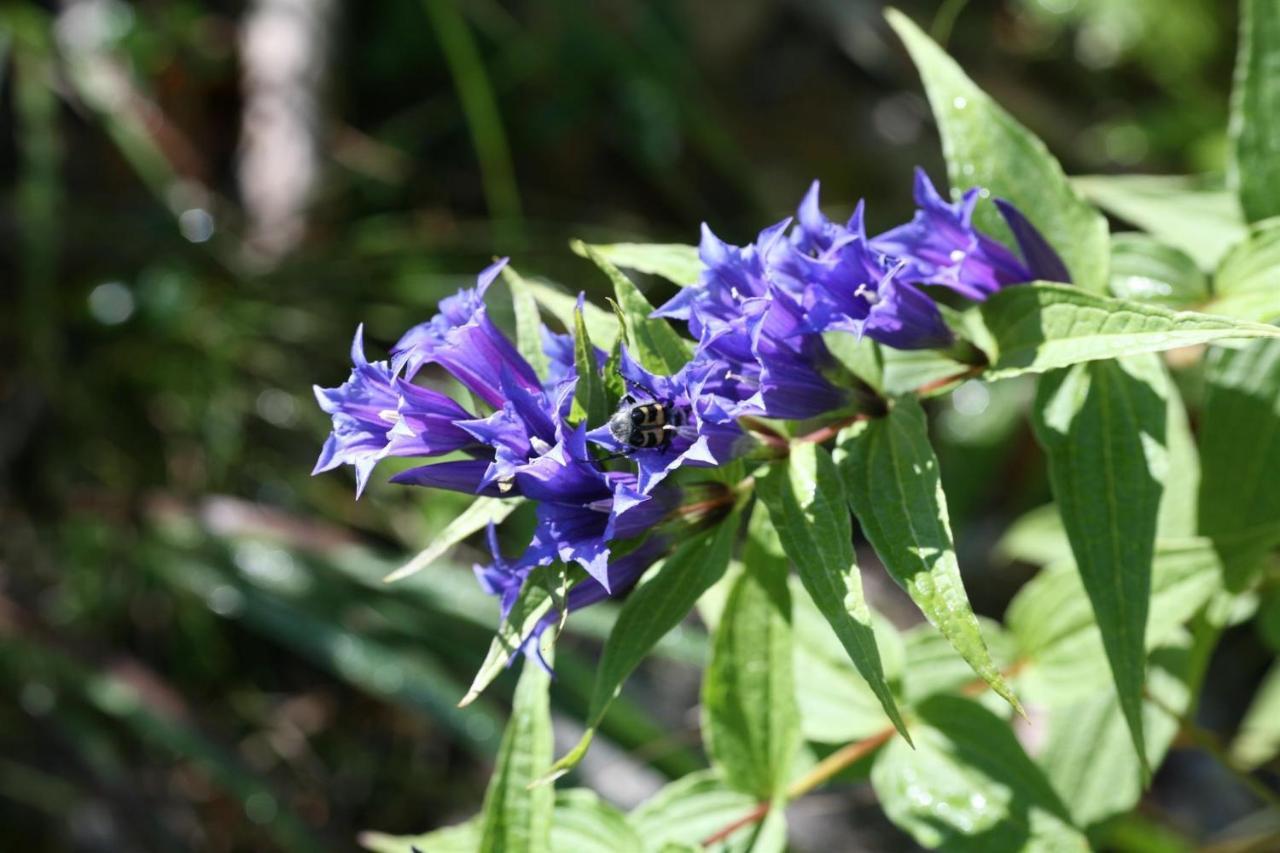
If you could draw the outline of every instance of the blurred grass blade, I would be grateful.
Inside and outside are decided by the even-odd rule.
[[[1161,363],[1152,356],[1116,361],[1096,362],[1043,376],[1033,412],[1033,427],[1048,459],[1050,480],[1081,578],[1094,611],[1135,748],[1145,764],[1142,710],[1146,632],[1157,521],[1167,466],[1167,382]]]
[[[763,505],[754,506],[742,555],[743,569],[733,582],[714,633],[711,659],[703,679],[702,700],[704,738],[708,753],[730,786],[764,800],[785,788],[799,741],[799,724],[793,668],[790,595],[787,583],[789,564]]]
[[[495,95],[478,48],[455,0],[421,0],[439,41],[459,98],[480,164],[481,178],[487,203],[495,223],[495,230],[504,240],[519,241],[522,235],[521,204],[509,147]]]
[[[1005,378],[1026,373],[1039,373],[1083,362],[1110,359],[1231,339],[1280,338],[1280,328],[1187,311],[1175,312],[1154,304],[1133,302],[1094,295],[1074,287],[1045,283],[1035,283],[1006,288],[982,304],[980,310],[998,350],[996,361],[983,375],[987,379]]]
[[[511,292],[515,317],[517,350],[533,367],[537,376],[544,379],[549,375],[549,359],[543,348],[541,333],[542,325],[537,300],[527,281],[509,264],[503,268],[502,274]]]
[[[837,438],[838,459],[847,495],[863,530],[889,572],[977,674],[1022,714],[1022,707],[991,658],[963,584],[953,543],[937,459],[930,444],[924,411],[914,397],[899,397],[886,417],[854,423]]]
[[[587,258],[587,249],[618,267],[658,276],[681,287],[695,283],[703,270],[697,247],[683,244],[647,244],[635,243],[591,244],[574,243],[572,247],[579,254]]]
[[[550,786],[532,785],[538,774],[551,761],[553,743],[549,702],[550,674],[533,657],[526,660],[516,689],[511,717],[506,726],[480,816],[481,826],[480,853],[549,853],[554,791]],[[545,644],[541,653],[550,665],[552,657],[550,644]]]
[[[852,544],[852,525],[838,471],[826,450],[810,442],[794,446],[788,461],[774,463],[757,486],[757,495],[764,501],[784,549],[794,564],[809,596],[832,627],[851,660],[876,695],[890,720],[907,741],[911,740],[884,673]]]
[[[631,280],[612,263],[593,249],[580,241],[574,241],[571,245],[576,252],[590,259],[607,275],[613,285],[617,302],[626,317],[633,355],[644,367],[652,372],[667,375],[675,374],[689,360],[691,353],[688,343],[678,335],[665,319],[651,317],[654,308]]]
[[[1079,196],[1046,146],[973,83],[955,62],[915,24],[899,11],[890,8],[885,16],[905,44],[921,76],[940,131],[952,189],[982,186],[993,196],[1011,201],[1044,235],[1066,264],[1074,282],[1092,292],[1105,292],[1107,286],[1108,230],[1105,218]],[[989,233],[1008,235],[1008,229],[993,205],[982,204],[976,212],[974,221]]]
[[[1230,135],[1232,144],[1231,174],[1246,220],[1254,222],[1280,214],[1280,106],[1280,14],[1273,0],[1240,0],[1240,32],[1231,105]]]
[[[604,646],[586,719],[586,730],[580,740],[540,781],[548,782],[566,773],[582,760],[606,710],[626,679],[659,639],[686,617],[699,597],[723,575],[727,567],[738,526],[739,516],[735,511],[714,530],[704,532],[681,546],[664,561],[654,576],[631,593],[623,605],[615,625]]]
[[[484,529],[490,524],[497,524],[511,514],[522,502],[522,498],[501,499],[482,496],[478,498],[443,530],[429,546],[408,562],[384,578],[385,583],[395,582],[415,574],[436,562],[452,548],[470,536]]]

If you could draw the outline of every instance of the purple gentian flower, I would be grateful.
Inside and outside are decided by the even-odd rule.
[[[615,453],[627,455],[637,464],[637,482],[640,493],[648,494],[675,469],[685,465],[696,467],[719,467],[748,451],[757,443],[738,425],[737,416],[740,402],[754,392],[754,386],[744,388],[728,362],[705,355],[694,358],[672,377],[650,373],[632,358],[624,345],[620,350],[619,369],[636,406],[656,403],[664,407],[668,421],[666,442],[654,448],[636,448],[619,439],[610,423],[587,433],[589,439]],[[628,422],[628,410],[621,407],[614,417]]]
[[[776,273],[776,263],[785,261],[789,253],[784,233],[791,220],[785,220],[763,231],[751,247],[735,247],[720,240],[704,224],[700,256],[706,268],[699,280],[656,311],[654,315],[687,321],[691,334],[699,338],[699,352],[728,365],[727,373],[749,392],[731,400],[739,404],[752,400],[749,408],[739,408],[736,413],[788,419],[806,419],[847,405],[852,399],[848,391],[832,384],[825,375],[837,365],[818,333],[801,322],[805,311],[799,300],[807,284],[799,277]]]
[[[892,229],[872,239],[871,246],[882,253],[905,261],[903,279],[913,283],[945,286],[970,299],[981,301],[1006,285],[1027,282],[1035,278],[1030,269],[1004,245],[977,230],[972,223],[974,210],[982,191],[979,187],[970,189],[956,202],[950,203],[940,195],[924,171],[918,168],[915,173],[914,198],[919,209],[910,222]]]
[[[570,589],[564,603],[566,612],[571,613],[623,593],[635,585],[649,567],[667,551],[668,545],[659,535],[647,539],[634,550],[610,562],[607,568],[607,584],[590,577],[581,580]],[[475,566],[476,575],[486,592],[499,598],[502,617],[505,621],[530,573],[538,566],[547,564],[536,540],[517,561],[511,562],[502,558],[491,528],[489,542],[494,561],[489,566]],[[534,656],[544,669],[551,673],[551,667],[542,655],[538,640],[544,632],[560,620],[560,612],[552,608],[520,642],[520,651],[527,657]],[[516,660],[514,654],[508,664]]]
[[[483,302],[484,294],[509,260],[504,258],[486,268],[478,277],[476,288],[461,291],[441,301],[439,313],[430,320],[410,329],[392,349],[392,366],[397,372],[402,371],[406,379],[411,379],[422,366],[431,363],[439,364],[478,397],[496,408],[501,408],[505,399],[502,387],[502,376],[509,375],[512,382],[536,391],[542,387],[533,369],[505,334],[492,323]]]
[[[815,331],[839,330],[867,336],[885,345],[904,350],[941,348],[949,345],[954,339],[937,306],[929,296],[902,278],[906,262],[887,257],[867,243],[862,222],[862,207],[860,203],[851,221],[848,232],[817,257],[798,255],[791,260],[796,267],[807,267],[807,272],[800,273],[807,282],[805,322]]]
[[[362,492],[376,463],[387,456],[435,456],[466,448],[476,442],[471,435],[457,426],[457,422],[473,416],[446,395],[399,380],[387,361],[369,362],[364,354],[363,329],[360,325],[354,336],[351,349],[353,369],[347,382],[336,388],[313,387],[320,409],[331,415],[333,427],[312,473],[324,472],[343,464],[355,467],[358,497]]]

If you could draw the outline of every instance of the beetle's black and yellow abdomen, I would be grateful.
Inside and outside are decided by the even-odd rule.
[[[684,423],[684,415],[678,408],[659,401],[637,402],[627,395],[618,410],[610,419],[608,424],[610,432],[617,441],[634,449],[656,449],[668,445],[675,430]]]

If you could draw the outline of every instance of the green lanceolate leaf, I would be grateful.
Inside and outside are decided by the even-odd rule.
[[[1105,218],[1079,196],[1043,143],[976,86],[944,51],[902,13],[890,9],[886,17],[905,44],[923,80],[942,139],[952,188],[982,186],[994,196],[1011,201],[1043,234],[1062,257],[1075,283],[1089,290],[1102,293],[1107,286],[1108,232]],[[975,216],[979,226],[991,233],[1008,234],[1007,229],[992,205],[981,205]]]
[[[1007,610],[1006,621],[1024,665],[1019,678],[1019,689],[1029,702],[1056,707],[1098,695],[1112,679],[1097,622],[1078,570],[1069,560],[1045,568],[1019,590]],[[1158,543],[1152,570],[1150,614],[1146,625],[1145,646],[1147,651],[1172,641],[1183,625],[1221,589],[1221,567],[1210,542],[1203,538]]]
[[[1214,281],[1214,300],[1208,305],[1208,310],[1238,319],[1259,322],[1272,322],[1280,318],[1280,217],[1259,223],[1250,228],[1248,236],[1228,253],[1217,270]]]
[[[361,833],[358,840],[361,846],[374,853],[412,853],[416,850],[422,853],[474,853],[479,847],[481,836],[481,827],[479,819],[473,819],[461,824],[445,827],[428,833],[411,836],[395,836],[380,832],[370,831]]]
[[[784,787],[800,740],[792,657],[791,602],[787,581],[789,565],[763,505],[755,506],[742,556],[743,570],[733,582],[714,633],[711,661],[703,681],[702,704],[707,751],[731,787],[767,800]]]
[[[654,308],[631,280],[606,258],[585,244],[575,241],[572,245],[575,251],[588,257],[608,276],[614,287],[616,300],[626,317],[635,357],[644,367],[652,372],[670,375],[676,373],[689,359],[691,354],[688,343],[679,336],[665,320],[651,317]]]
[[[887,417],[854,423],[839,435],[837,457],[849,501],[865,533],[892,577],[906,590],[924,614],[982,679],[1019,711],[1023,709],[991,658],[963,585],[953,544],[937,459],[930,444],[924,411],[913,396],[896,399]]]
[[[562,617],[562,622],[549,628],[544,636],[547,642],[553,642],[563,624],[564,603],[570,583],[570,573],[562,563],[557,563],[535,569],[522,588],[506,619],[499,626],[486,655],[459,707],[465,707],[475,700],[499,676],[508,668],[509,663],[519,652],[524,642],[532,633],[540,621],[559,606]]]
[[[1168,454],[1168,463],[1157,524],[1157,538],[1165,540],[1183,540],[1195,537],[1198,530],[1198,498],[1201,479],[1201,470],[1199,454],[1185,404],[1172,379],[1166,383],[1168,402],[1166,429],[1166,443]]]
[[[685,776],[667,785],[631,813],[630,820],[645,844],[646,851],[658,851],[670,843],[689,845],[696,850],[701,841],[753,810],[757,803],[752,796],[727,788],[713,771],[700,771]]]
[[[1209,298],[1208,279],[1192,258],[1180,249],[1168,245],[1149,235],[1138,232],[1127,232],[1111,235],[1110,287],[1111,293],[1121,299],[1159,304],[1176,310],[1190,308],[1204,304]]]
[[[643,853],[645,847],[626,815],[591,791],[584,789],[571,789],[556,792],[550,834],[550,850],[577,853]],[[410,836],[394,836],[377,832],[363,832],[358,839],[361,845],[374,853],[473,853],[480,848],[483,827],[478,817],[466,822],[423,834]]]
[[[1151,571],[1158,514],[1167,464],[1166,448],[1167,396],[1165,375],[1157,359],[1148,358],[1097,362],[1046,375],[1040,385],[1033,413],[1035,433],[1047,456],[1051,483],[1080,575],[1095,612],[1119,696],[1137,751],[1144,757],[1141,708],[1145,653],[1144,641],[1151,590]]]
[[[532,293],[540,306],[545,309],[562,324],[565,329],[571,331],[575,324],[574,315],[578,305],[578,300],[556,284],[535,278],[523,280],[525,284]],[[582,307],[586,326],[594,343],[598,346],[607,349],[611,348],[619,335],[619,324],[614,315],[591,302],[586,302]]]
[[[1240,0],[1240,38],[1233,91],[1230,130],[1234,158],[1232,174],[1244,213],[1249,222],[1280,215],[1280,17],[1272,0]]]
[[[615,266],[661,277],[679,286],[687,286],[697,281],[702,269],[697,247],[683,244],[647,244],[635,243],[591,244],[574,243],[573,250],[586,258],[588,248]]]
[[[551,832],[551,850],[578,853],[642,853],[644,846],[640,837],[628,820],[626,815],[591,791],[584,789],[571,789],[556,792],[555,810]]]
[[[1251,769],[1266,763],[1280,753],[1280,663],[1275,663],[1269,670],[1249,707],[1239,733],[1231,746],[1231,757],[1242,767]]]
[[[483,497],[478,498],[443,530],[426,549],[385,578],[385,582],[390,583],[404,579],[433,564],[450,549],[470,536],[492,524],[499,523],[514,511],[522,502],[522,498],[502,499]]]
[[[518,351],[533,367],[537,376],[544,379],[548,376],[549,360],[542,346],[541,333],[541,320],[536,296],[526,280],[513,268],[508,264],[501,272],[511,292],[516,326],[516,342]]]
[[[1235,194],[1192,177],[1132,175],[1075,177],[1071,181],[1085,196],[1112,214],[1146,231],[1167,245],[1179,247],[1194,259],[1202,270],[1213,270],[1228,250],[1245,237],[1245,226]]]
[[[792,591],[795,682],[803,687],[797,694],[803,736],[807,740],[820,743],[843,744],[878,734],[891,724],[878,697],[851,661],[847,651],[797,578],[790,582]],[[886,678],[892,684],[905,676],[903,662],[903,637],[883,616],[871,610],[872,623]]]
[[[1006,287],[981,305],[981,313],[995,341],[997,355],[984,377],[992,380],[1027,373],[1039,373],[1084,362],[1154,352],[1230,339],[1280,337],[1279,328],[1193,312],[1175,312],[1160,306],[1098,296],[1073,287],[1043,283]]]
[[[574,402],[575,408],[580,408],[588,426],[595,427],[602,425],[608,416],[608,403],[600,369],[594,347],[586,327],[581,306],[574,313],[574,351],[578,380]]]
[[[514,697],[512,715],[505,730],[480,817],[481,837],[478,849],[482,853],[539,853],[550,850],[550,832],[555,792],[549,787],[531,785],[552,757],[552,734],[548,695],[551,675],[535,661],[526,660]],[[549,648],[544,646],[544,656],[550,657]]]
[[[909,740],[898,707],[885,677],[853,549],[851,520],[837,469],[827,451],[810,442],[795,446],[786,462],[775,463],[757,486],[757,493],[765,503],[784,549],[796,566],[805,589],[837,635],[853,663],[874,692],[892,723]]]
[[[1212,539],[1223,561],[1228,586],[1235,591],[1245,589],[1260,570],[1262,558],[1280,542],[1280,438],[1280,398],[1275,391],[1280,383],[1280,341],[1267,341],[1236,351],[1214,351],[1207,358],[1206,391],[1201,421],[1200,452],[1203,467],[1199,506],[1200,533]]]
[[[723,575],[728,565],[740,517],[735,511],[714,530],[705,532],[681,546],[664,561],[653,578],[636,589],[626,600],[603,649],[586,716],[587,728],[578,744],[556,763],[541,781],[549,781],[569,771],[582,759],[606,710],[626,679],[654,645],[687,615],[699,597]]]
[[[871,773],[871,782],[888,818],[926,848],[954,851],[1017,851],[1021,850],[1088,851],[1088,842],[1073,825],[1068,811],[1039,768],[1028,757],[1005,721],[972,700],[939,694],[922,703],[916,711],[920,724],[913,724],[917,742],[914,752],[899,741],[891,741],[877,758]]]
[[[1086,828],[1133,808],[1142,794],[1140,761],[1131,748],[1127,724],[1114,694],[1094,692],[1073,702],[1047,708],[1047,739],[1037,761],[1078,825]],[[1193,694],[1186,683],[1191,662],[1190,636],[1185,633],[1173,644],[1157,649],[1150,658],[1143,707],[1147,765],[1158,767],[1180,726],[1175,715],[1185,713]]]

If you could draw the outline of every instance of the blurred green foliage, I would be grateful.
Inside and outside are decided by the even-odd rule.
[[[6,310],[0,314],[0,465],[0,691],[0,848],[25,850],[348,849],[359,830],[421,831],[468,815],[481,795],[513,679],[500,679],[497,699],[456,710],[497,614],[465,570],[471,548],[396,587],[379,580],[447,524],[466,502],[375,483],[358,504],[345,474],[307,477],[327,426],[308,389],[341,381],[355,323],[383,347],[497,254],[519,253],[521,271],[593,291],[604,279],[567,249],[569,238],[690,242],[703,219],[734,241],[789,213],[812,177],[822,178],[826,200],[846,208],[866,196],[877,227],[908,211],[910,166],[943,174],[934,131],[914,73],[869,0],[617,0],[316,2],[298,31],[273,32],[279,54],[297,37],[314,50],[312,72],[295,76],[307,134],[275,164],[283,172],[311,156],[315,175],[295,199],[306,231],[286,252],[264,251],[261,205],[244,175],[257,87],[244,59],[253,19],[273,2],[75,0],[58,4],[21,0],[0,8],[0,247]],[[1235,10],[1226,0],[1028,0],[975,4],[905,2],[990,93],[1048,142],[1072,173],[1220,171]],[[938,415],[939,453],[975,605],[999,613],[1022,576],[983,563],[999,530],[1047,494],[1034,443],[1019,414],[1029,387],[1009,383],[961,389]],[[705,660],[704,635],[694,626],[669,638],[607,716],[601,734],[631,753],[630,765],[673,776],[700,766],[688,665]],[[594,657],[612,616],[605,610],[576,615],[557,657],[556,719],[583,719]],[[1250,637],[1226,642],[1236,670],[1210,674],[1212,714],[1234,720],[1267,657]],[[1152,803],[1176,802],[1201,778],[1175,767]],[[1231,815],[1228,807],[1194,814],[1187,835],[1200,838]]]

